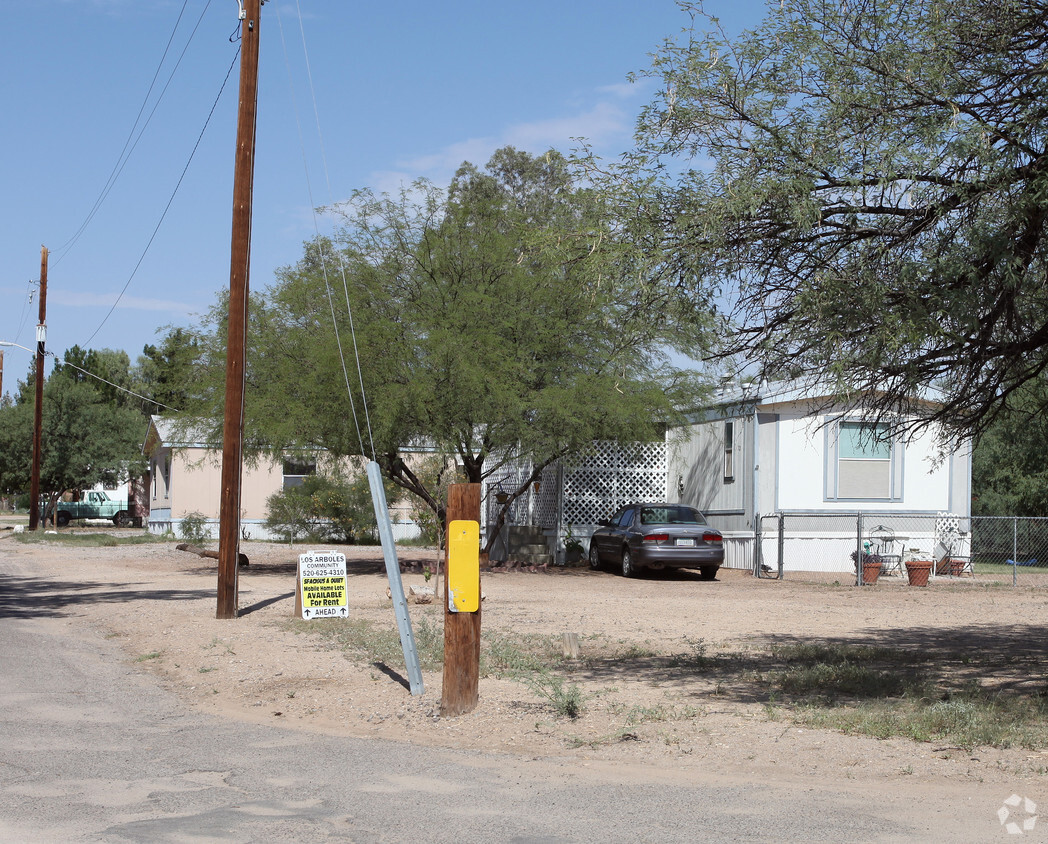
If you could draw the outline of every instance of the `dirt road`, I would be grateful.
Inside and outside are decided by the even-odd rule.
[[[1013,793],[1048,805],[1045,781],[1048,753],[1023,749],[964,749],[901,739],[879,740],[798,726],[763,693],[753,674],[764,670],[768,643],[865,643],[955,657],[969,649],[1000,656],[1001,680],[1044,684],[1043,625],[1048,596],[1041,591],[946,585],[932,589],[800,585],[755,580],[739,572],[725,572],[713,583],[686,573],[666,573],[635,580],[578,569],[546,574],[491,574],[483,578],[485,647],[498,648],[531,636],[549,640],[569,631],[581,637],[580,659],[557,668],[557,675],[578,686],[585,706],[576,720],[558,714],[539,686],[493,675],[482,678],[479,709],[460,719],[439,718],[440,670],[425,670],[426,694],[413,698],[401,683],[402,668],[335,647],[319,628],[291,621],[297,549],[251,542],[243,548],[252,561],[240,578],[240,619],[216,620],[214,562],[177,551],[169,544],[78,549],[2,539],[0,551],[34,576],[7,579],[0,606],[3,618],[65,618],[71,628],[120,646],[130,667],[157,677],[164,688],[200,712],[317,734],[379,738],[458,750],[511,753],[515,758],[544,758],[635,777],[698,776],[771,789],[787,784],[810,791],[874,792],[888,828],[937,831],[936,840],[962,840],[952,834],[966,828],[1004,835],[996,813]],[[350,613],[368,631],[396,631],[379,548],[342,548],[350,558]],[[439,609],[435,605],[411,607],[416,632],[439,634]],[[435,564],[436,552],[400,548],[401,561]],[[404,585],[423,584],[423,575],[407,573]]]

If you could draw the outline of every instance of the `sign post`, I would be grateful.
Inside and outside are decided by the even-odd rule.
[[[470,713],[479,703],[479,680],[481,613],[479,561],[480,484],[454,484],[449,487],[447,513],[447,532],[444,658],[441,709],[441,715],[454,716]]]

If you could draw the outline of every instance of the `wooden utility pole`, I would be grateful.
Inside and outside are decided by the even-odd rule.
[[[471,712],[479,703],[479,674],[481,617],[480,600],[475,612],[452,612],[450,608],[450,591],[448,587],[448,577],[451,545],[449,529],[445,560],[445,575],[444,620],[445,626],[442,694],[440,711],[442,715],[455,716]],[[480,484],[453,484],[449,487],[446,528],[458,520],[480,522]]]
[[[35,407],[29,518],[29,530],[34,531],[38,529],[40,518],[39,508],[40,498],[40,473],[42,438],[42,412],[44,377],[44,362],[46,339],[46,296],[48,253],[47,247],[41,246],[41,265],[39,291],[39,319],[37,329],[37,340],[35,386]]]
[[[232,224],[229,307],[219,537],[217,619],[236,618],[238,610],[237,568],[239,556],[243,418],[247,314],[257,100],[260,15],[261,0],[244,0],[242,5],[240,81]]]

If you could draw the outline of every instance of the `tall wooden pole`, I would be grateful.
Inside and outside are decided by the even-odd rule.
[[[242,443],[248,291],[257,100],[260,12],[261,0],[245,0],[241,32],[241,60],[232,224],[230,283],[220,509],[217,619],[236,618],[238,610],[237,567],[239,555],[242,460]]]
[[[41,262],[39,298],[39,320],[37,330],[36,370],[35,375],[35,407],[29,518],[29,531],[38,530],[40,515],[39,511],[40,495],[40,472],[42,441],[42,412],[44,377],[44,362],[46,339],[46,298],[48,251],[46,247],[41,246]]]
[[[447,717],[466,714],[475,709],[479,701],[479,673],[481,626],[481,611],[479,602],[477,612],[452,612],[449,607],[447,573],[445,576],[444,621],[445,625],[442,694],[440,712]],[[453,484],[449,486],[445,533],[450,536],[449,525],[455,520],[480,521],[480,484]],[[448,564],[449,540],[445,560],[445,573],[449,571]]]

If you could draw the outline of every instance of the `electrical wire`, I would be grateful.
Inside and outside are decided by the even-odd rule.
[[[53,358],[58,366],[67,366],[91,378],[95,379],[131,396],[145,401],[160,408],[164,408],[178,412],[178,408],[173,408],[150,397],[139,394],[93,373],[71,362],[59,360],[56,354],[50,350],[44,350],[44,356]],[[35,355],[34,350],[14,342],[9,343],[5,342],[0,345],[5,346],[12,346]]]
[[[151,398],[134,392],[86,370],[74,364],[64,361],[59,361],[53,352],[49,351],[45,351],[45,355],[53,357],[60,366],[67,366],[87,376],[95,379],[131,396],[145,401],[160,408],[178,412],[178,408],[173,408],[157,401]]]
[[[365,454],[365,448],[337,319],[328,272],[328,259],[322,247],[320,253],[322,273],[336,342],[353,420],[361,453]],[[372,460],[376,460],[374,441],[355,330],[352,305],[349,300],[347,274],[342,254],[336,249],[344,291],[357,375],[361,393],[361,400]],[[277,5],[277,18],[292,95],[292,99],[303,157],[303,163],[314,228],[319,243],[320,235],[318,217],[309,172],[301,123],[280,12]],[[326,159],[315,92],[310,68],[300,5],[296,2],[296,7],[319,142],[329,196],[333,195]]]
[[[160,229],[198,149],[204,134],[216,110],[218,103],[240,55],[240,46],[237,50],[224,78],[207,117],[184,167],[156,225],[136,264],[109,311],[94,331],[82,345],[87,347],[112,315],[137,273]]]
[[[95,216],[108,196],[151,121],[189,47],[211,2],[208,0],[179,57],[145,122],[135,138],[135,134],[170,50],[189,0],[185,0],[180,11],[137,115],[122,149],[100,193],[84,220],[73,235],[55,251],[57,254],[51,266],[57,266],[79,239]]]
[[[38,281],[30,280],[27,284],[27,294],[23,301],[22,312],[19,318],[18,325],[14,338],[15,343],[19,342],[21,334],[25,327],[33,297],[33,289],[34,285],[39,285]]]

